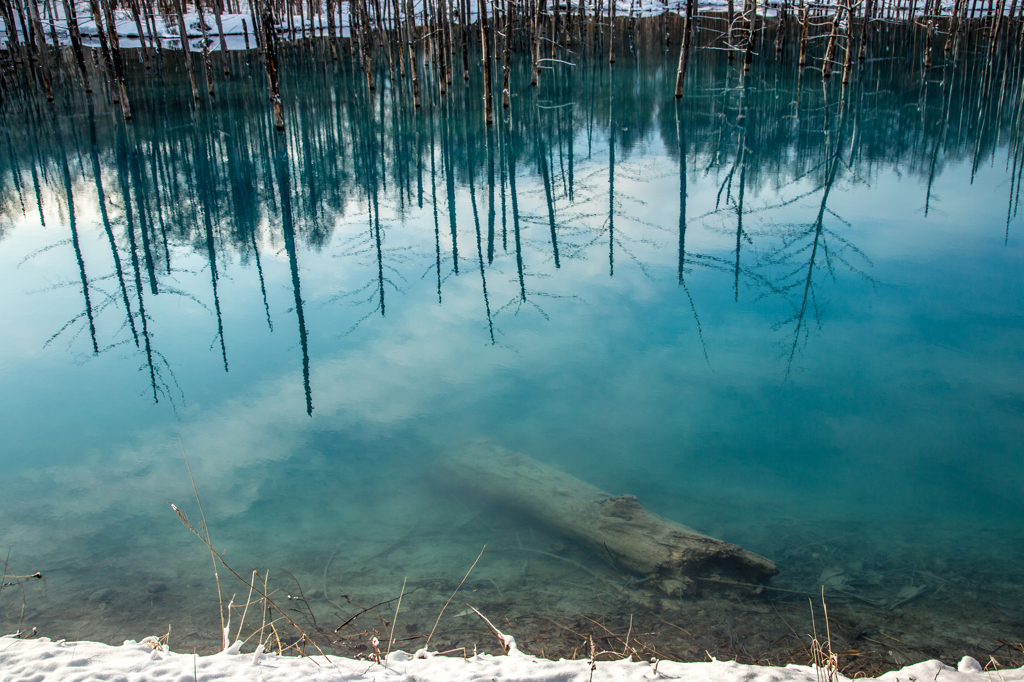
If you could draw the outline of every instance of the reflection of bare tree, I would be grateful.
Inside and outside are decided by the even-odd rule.
[[[705,340],[696,307],[685,280],[687,256],[686,251],[686,239],[687,221],[686,217],[687,195],[687,175],[685,131],[680,114],[680,102],[678,98],[675,105],[677,140],[679,151],[679,180],[680,204],[678,226],[678,262],[677,281],[687,297],[701,344],[705,362],[709,362]]]
[[[288,258],[302,355],[302,372],[307,416],[312,416],[313,409],[310,376],[308,342],[300,280],[298,272],[297,255],[294,232],[291,184],[285,142],[278,136],[274,136],[276,173],[281,201],[281,217],[282,233]]]
[[[47,220],[53,205],[76,222],[59,245],[74,252],[79,271],[61,285],[81,290],[85,309],[58,336],[94,339],[90,351],[136,344],[153,398],[163,400],[168,375],[154,344],[151,303],[157,295],[197,296],[175,288],[184,270],[170,268],[175,248],[200,255],[213,297],[209,307],[223,364],[227,366],[222,278],[234,254],[253,268],[252,289],[272,330],[268,244],[287,253],[299,328],[307,409],[311,409],[306,323],[312,311],[301,295],[299,278],[303,249],[329,249],[357,273],[350,288],[329,300],[352,304],[354,325],[392,311],[408,277],[435,275],[439,304],[447,280],[460,274],[459,240],[475,239],[489,338],[501,341],[501,319],[530,309],[547,318],[545,284],[584,259],[607,264],[609,276],[633,269],[654,280],[659,250],[678,251],[674,278],[703,345],[702,303],[694,283],[702,270],[726,277],[734,300],[772,298],[793,308],[784,321],[789,368],[814,325],[822,321],[823,280],[845,267],[863,276],[867,259],[847,241],[850,233],[827,207],[833,188],[846,177],[860,181],[891,169],[920,179],[926,217],[941,198],[932,187],[950,158],[968,160],[974,168],[1005,145],[1011,176],[1008,220],[1015,214],[1023,163],[1021,85],[997,63],[962,58],[944,64],[941,83],[900,71],[892,60],[869,60],[838,104],[835,85],[810,84],[770,60],[745,74],[722,53],[709,52],[691,66],[691,85],[677,110],[665,104],[666,83],[675,66],[644,50],[612,66],[579,62],[573,77],[547,80],[506,110],[492,131],[478,125],[479,82],[428,96],[419,112],[411,110],[384,77],[371,92],[347,63],[313,71],[294,61],[296,124],[278,138],[267,120],[246,108],[261,98],[240,88],[237,101],[158,124],[141,111],[130,128],[90,124],[80,171],[97,190],[103,241],[113,258],[102,272],[82,233],[82,189],[75,185],[76,150],[40,144],[45,134],[35,121],[41,104],[30,98],[11,106],[4,132],[8,152],[0,161],[0,224],[7,230],[20,208]],[[652,216],[644,185],[674,181],[678,172],[679,216]],[[53,135],[73,139],[90,103],[66,102],[67,116]],[[432,248],[396,247],[399,240],[432,222]],[[697,228],[720,233],[727,246],[695,249]],[[817,204],[816,218],[794,223],[793,211],[808,200]],[[713,185],[706,213],[695,202],[705,178]],[[678,166],[650,162],[660,154],[678,159]],[[500,202],[502,243],[495,232]],[[105,342],[112,319],[119,329]],[[636,72],[622,70],[635,57]],[[456,208],[464,212],[461,236]]]
[[[793,315],[775,324],[775,329],[793,326],[792,337],[787,356],[786,376],[790,374],[796,352],[802,340],[805,344],[809,334],[808,314],[820,329],[822,321],[822,307],[816,294],[814,276],[816,269],[823,269],[831,279],[835,280],[837,267],[841,265],[867,279],[871,279],[863,269],[863,264],[871,265],[866,255],[837,232],[825,226],[826,213],[847,226],[850,225],[827,207],[828,200],[843,162],[841,156],[846,131],[845,118],[848,104],[842,99],[837,105],[839,111],[835,125],[827,128],[825,145],[827,156],[819,204],[815,219],[811,223],[785,225],[779,229],[780,244],[763,257],[763,266],[780,274],[770,279],[772,292],[788,299],[793,307]]]
[[[388,286],[400,293],[401,289],[395,282],[393,278],[405,279],[394,263],[400,260],[403,249],[389,249],[385,246],[386,236],[386,227],[381,218],[381,195],[385,172],[380,150],[383,144],[377,132],[381,128],[370,97],[364,97],[363,115],[356,117],[353,128],[353,143],[358,152],[356,161],[363,183],[362,187],[367,208],[367,232],[344,239],[339,257],[356,259],[370,264],[375,275],[363,285],[353,290],[342,292],[331,298],[329,302],[343,301],[357,307],[373,305],[346,333],[350,333],[378,311],[383,318],[386,314],[386,293]],[[437,291],[440,299],[440,279]]]
[[[58,126],[53,126],[52,134],[67,212],[67,220],[78,269],[78,278],[84,301],[84,310],[70,319],[45,342],[45,347],[66,334],[72,344],[80,332],[88,328],[93,356],[127,345],[133,345],[143,353],[145,360],[142,368],[148,376],[149,392],[156,404],[164,397],[175,407],[175,393],[183,400],[184,396],[165,356],[154,347],[149,327],[150,319],[146,312],[141,270],[132,224],[125,220],[125,231],[128,237],[130,260],[134,275],[134,282],[125,276],[121,251],[108,212],[98,148],[95,142],[95,121],[90,119],[90,157],[102,226],[110,248],[114,269],[112,274],[91,277],[87,275],[84,255],[82,251],[73,189],[74,185],[68,153]],[[100,344],[100,328],[108,309],[117,309],[119,303],[124,306],[124,321],[118,325],[118,332],[127,329],[131,331],[131,339],[114,340]],[[130,188],[126,176],[119,174],[125,211],[130,209]],[[112,292],[105,291],[102,284],[116,279],[117,289]],[[133,311],[132,298],[139,312]],[[119,164],[118,171],[125,171],[124,166]]]

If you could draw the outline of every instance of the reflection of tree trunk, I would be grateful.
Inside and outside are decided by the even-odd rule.
[[[159,224],[165,262],[165,272],[169,274],[171,267],[166,225],[165,223],[161,198],[160,175],[159,176],[158,158],[162,158],[163,156],[160,150],[161,144],[156,142],[153,146],[153,153],[149,155],[150,167],[151,174],[154,179],[154,191],[153,196],[157,218]]]
[[[90,105],[89,112],[92,170],[97,193],[99,209],[102,223],[110,245],[116,273],[129,325],[137,348],[139,347],[139,340],[128,294],[119,253],[106,208],[105,195],[102,184],[102,177],[98,154],[98,146],[96,136],[95,119]]]
[[[678,283],[682,284],[684,279],[685,259],[686,213],[687,186],[686,173],[686,149],[682,122],[679,113],[679,107],[677,104],[676,111],[677,140],[679,149],[680,161],[679,176],[680,188],[679,201],[680,205],[678,229],[679,234],[678,245]]]
[[[943,94],[942,113],[939,119],[942,130],[942,134],[936,134],[933,149],[929,170],[929,176],[927,186],[925,210],[924,214],[927,219],[930,207],[930,201],[935,174],[938,152],[943,140],[947,128],[949,99],[944,92]],[[943,81],[946,87],[952,88],[952,81],[955,77],[955,72],[951,74],[947,63],[943,67],[944,74]]]
[[[147,198],[149,194],[145,185],[145,177],[139,161],[139,151],[137,145],[133,145],[128,151],[132,181],[135,187],[136,203],[139,215],[139,224],[145,263],[151,292],[154,296],[158,294],[158,288],[150,242],[151,220],[147,220]]]
[[[566,115],[568,131],[567,137],[568,173],[568,198],[570,203],[574,202],[574,124],[575,119],[573,107],[569,109]]]
[[[440,249],[439,226],[437,198],[436,183],[435,153],[434,117],[431,117],[428,122],[430,126],[430,162],[431,184],[433,217],[435,230],[435,248],[436,260],[438,303],[442,303],[441,285],[442,281],[440,267],[441,260]]]
[[[683,289],[688,299],[695,322],[706,363],[708,359],[707,351],[698,314],[693,300],[685,281],[686,254],[685,245],[686,229],[687,225],[686,218],[687,199],[686,158],[687,148],[685,138],[685,130],[680,113],[680,104],[677,99],[676,108],[677,141],[680,157],[679,179],[680,183],[679,237],[678,244],[678,283]]]
[[[37,150],[34,144],[32,150],[32,159],[30,163],[30,169],[33,182],[33,186],[36,200],[36,204],[39,215],[41,226],[46,227],[45,217],[41,192],[41,185],[39,180],[38,169],[42,167],[42,163],[36,159]]]
[[[253,229],[250,233],[251,245],[253,249],[254,258],[256,263],[260,283],[262,298],[269,329],[273,332],[273,326],[268,303],[264,277],[259,250],[256,239],[256,233]]]
[[[506,159],[505,138],[508,134],[503,125],[498,125],[497,130],[498,138],[497,142],[499,173],[501,209],[502,233],[502,250],[507,252],[507,216],[506,193],[505,189],[506,181]]]
[[[493,325],[489,303],[486,280],[483,255],[480,223],[478,213],[475,191],[474,169],[472,162],[472,150],[470,147],[469,152],[469,182],[471,202],[474,220],[479,267],[482,284],[482,289],[491,343],[495,344]]]
[[[99,354],[94,318],[89,289],[89,285],[79,241],[74,204],[71,177],[63,142],[55,136],[54,142],[59,148],[61,167],[67,204],[69,226],[72,237],[72,242],[79,270],[86,312],[94,354]]]
[[[814,236],[808,261],[807,272],[800,305],[796,318],[796,326],[787,365],[787,377],[790,370],[804,325],[805,317],[808,305],[812,298],[812,277],[819,245],[822,240],[823,228],[823,220],[827,205],[827,201],[835,180],[840,163],[840,156],[844,124],[843,108],[841,109],[836,127],[836,139],[831,157],[827,166],[821,201],[813,228]],[[845,103],[841,103],[840,107],[845,107]]]
[[[740,184],[738,196],[737,211],[737,223],[734,272],[734,300],[738,302],[738,287],[740,268],[741,242],[744,235],[743,226],[743,218],[745,187],[745,156],[743,148],[741,146],[740,176]],[[741,145],[744,141],[741,136]]]
[[[455,274],[459,275],[458,266],[457,229],[456,220],[454,175],[451,140],[451,131],[449,119],[445,116],[443,143],[443,160],[445,164],[445,169],[450,229],[452,241],[453,267]]]
[[[556,230],[556,225],[549,167],[546,154],[546,146],[538,133],[538,138],[537,151],[543,179],[549,220],[551,242],[554,261],[556,268],[560,268],[560,263]]]
[[[135,289],[140,312],[139,316],[154,402],[159,402],[151,341],[148,331],[148,319],[145,312],[143,291],[140,266],[137,253],[137,245],[135,239],[133,213],[128,183],[127,158],[126,142],[124,138],[125,132],[119,125],[117,137],[117,157],[118,177],[125,212],[132,268],[134,273]]]
[[[487,235],[487,255],[488,263],[492,263],[494,255],[495,221],[495,184],[494,161],[492,149],[492,128],[487,128],[486,134],[487,171],[488,189],[488,212]]]
[[[5,126],[4,132],[7,143],[10,170],[12,183],[17,191],[20,205],[24,217],[26,211],[24,199],[24,192],[21,181],[21,171],[14,151],[9,128]]]
[[[524,269],[521,245],[520,220],[516,187],[516,179],[515,158],[511,142],[511,122],[509,117],[508,130],[509,135],[506,141],[506,156],[509,166],[509,186],[513,217],[513,228],[517,267],[520,290],[520,300],[525,302],[525,286]]]
[[[379,211],[379,203],[375,173],[374,171],[371,175],[371,185],[370,196],[372,215],[373,220],[372,225],[378,269],[378,285],[379,305],[382,317],[385,316],[385,293],[383,271],[382,240]]]
[[[746,91],[745,86],[741,84],[741,100],[739,117],[740,132],[738,156],[740,173],[737,209],[737,223],[734,272],[734,300],[738,302],[738,287],[740,268],[741,240],[744,236],[743,225],[743,218],[745,191],[746,151],[746,133],[747,129],[746,108]]]
[[[312,403],[307,336],[298,270],[291,200],[291,196],[287,152],[284,138],[274,135],[276,174],[281,201],[282,223],[282,231],[289,262],[302,354],[303,377],[307,415],[312,416],[313,407]]]
[[[610,77],[609,126],[609,207],[608,211],[609,231],[609,275],[614,276],[614,185],[615,163],[615,144],[617,124],[615,123],[614,110],[615,93],[614,88],[614,69],[612,67]],[[611,0],[613,5],[616,0]]]
[[[215,244],[213,229],[213,222],[211,214],[215,204],[211,199],[211,186],[214,180],[208,166],[209,162],[208,142],[204,131],[197,131],[197,138],[199,143],[195,149],[197,157],[196,159],[198,188],[203,218],[204,233],[211,278],[211,283],[215,306],[218,332],[225,372],[229,371],[224,336],[222,313],[219,300],[219,291],[218,287],[219,277],[217,266]]]

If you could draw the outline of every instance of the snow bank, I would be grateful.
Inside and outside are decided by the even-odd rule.
[[[325,682],[385,680],[396,682],[463,682],[493,680],[524,682],[643,682],[656,679],[713,682],[815,682],[819,679],[813,667],[792,665],[783,668],[746,665],[722,661],[699,663],[646,662],[620,661],[598,662],[593,672],[589,660],[551,661],[513,651],[509,656],[476,655],[466,659],[423,654],[391,653],[386,665],[337,657],[296,658],[256,652],[242,654],[240,642],[220,654],[205,656],[168,652],[153,637],[116,646],[90,642],[51,641],[46,638],[26,640],[0,636],[0,682],[66,680],[79,682],[192,681],[207,680],[285,682],[316,679]],[[916,664],[877,678],[889,682],[921,680],[931,682],[1024,682],[1024,669],[984,671],[978,661],[966,656],[955,669],[934,660]]]

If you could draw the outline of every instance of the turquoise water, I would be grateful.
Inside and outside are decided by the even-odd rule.
[[[269,570],[283,594],[301,585],[326,632],[356,610],[340,594],[367,605],[397,596],[404,577],[420,589],[403,602],[411,648],[486,542],[470,593],[542,653],[573,653],[540,623],[589,617],[683,624],[691,639],[663,626],[650,639],[680,659],[716,655],[779,662],[802,652],[786,628],[809,617],[805,594],[825,594],[851,645],[883,662],[992,651],[1024,636],[1022,574],[1024,387],[1024,225],[1017,215],[1020,73],[1012,64],[985,80],[970,55],[925,73],[896,59],[869,59],[848,86],[769,54],[748,74],[716,52],[698,53],[683,100],[671,99],[675,54],[644,44],[611,67],[600,58],[542,74],[540,88],[529,90],[527,64],[514,69],[512,107],[485,128],[476,79],[439,100],[432,90],[419,111],[388,85],[370,92],[350,62],[316,61],[303,49],[288,49],[282,79],[287,131],[272,130],[259,62],[233,55],[234,76],[192,111],[180,66],[171,59],[154,75],[135,73],[134,121],[126,127],[102,98],[8,99],[0,167],[1,415],[0,541],[19,575],[42,570],[48,582],[0,593],[0,619],[8,630],[35,625],[48,636],[116,641],[173,630],[172,647],[217,646],[216,592],[204,547],[180,525],[168,502],[199,518],[178,438],[187,452],[215,544],[238,573]],[[648,509],[776,560],[775,592],[746,602],[704,594],[677,605],[643,590],[606,593],[594,574],[619,582],[608,562],[524,519],[465,503],[439,480],[431,463],[450,446],[483,437],[556,466],[610,492],[635,494]],[[488,642],[476,622],[451,618],[440,628],[452,648]],[[367,621],[345,650],[380,625]]]

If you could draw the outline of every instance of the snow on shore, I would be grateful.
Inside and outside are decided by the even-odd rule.
[[[721,661],[695,663],[651,662],[599,661],[592,672],[589,660],[551,661],[513,651],[509,656],[476,655],[466,659],[423,654],[416,657],[402,652],[391,653],[386,665],[337,657],[296,658],[260,653],[240,653],[240,643],[219,654],[204,656],[167,652],[151,638],[118,646],[89,642],[52,641],[46,638],[22,640],[7,636],[0,638],[0,682],[46,682],[65,679],[80,682],[201,682],[205,680],[287,682],[316,679],[326,682],[358,681],[417,682],[465,682],[490,680],[516,682],[642,682],[658,679],[699,682],[815,682],[826,677],[809,666],[764,667]],[[975,659],[966,656],[955,669],[934,660],[916,664],[881,676],[877,680],[912,682],[1024,682],[1024,669],[985,671]]]

